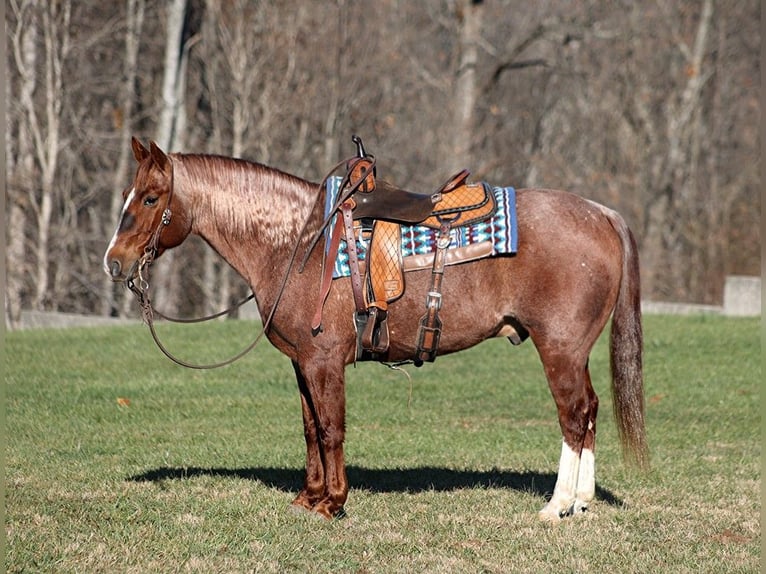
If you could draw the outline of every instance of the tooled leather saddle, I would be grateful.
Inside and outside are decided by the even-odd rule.
[[[389,347],[388,305],[403,295],[405,286],[401,246],[401,224],[416,224],[438,230],[436,247],[431,264],[431,282],[426,298],[426,310],[420,321],[414,365],[435,361],[442,327],[439,313],[442,303],[441,286],[450,243],[450,231],[455,227],[467,225],[490,218],[497,211],[497,200],[487,184],[466,184],[469,173],[465,168],[447,180],[436,192],[429,194],[408,191],[376,178],[376,159],[365,151],[361,138],[354,135],[351,140],[357,145],[357,155],[346,162],[346,173],[341,182],[337,199],[331,207],[317,237],[329,227],[329,240],[324,253],[322,277],[316,311],[312,320],[312,330],[317,334],[321,329],[322,309],[330,288],[333,267],[342,236],[346,243],[355,306],[354,319],[357,336],[356,360],[384,360]],[[360,260],[356,247],[356,237],[363,235],[369,246],[364,261]]]

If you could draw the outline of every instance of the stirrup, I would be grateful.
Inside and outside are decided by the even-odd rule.
[[[356,361],[371,360],[377,360],[388,351],[390,343],[387,315],[387,309],[372,304],[366,310],[354,312],[354,320],[357,338],[356,355]]]

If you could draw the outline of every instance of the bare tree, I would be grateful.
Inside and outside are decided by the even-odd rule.
[[[13,150],[8,154],[12,167],[8,173],[8,213],[6,217],[6,225],[8,245],[7,258],[7,323],[12,328],[18,325],[22,306],[22,296],[28,264],[25,257],[26,237],[28,228],[26,210],[28,206],[35,173],[35,160],[28,115],[20,109],[11,115],[13,119],[8,122],[17,128],[16,139],[17,145],[15,162],[13,158]],[[14,2],[10,4],[16,19],[16,26],[11,36],[11,45],[15,66],[18,71],[18,100],[25,109],[32,105],[37,83],[37,50],[38,16],[33,3],[27,2],[20,4]],[[12,138],[7,136],[6,141],[10,142]]]
[[[172,0],[167,7],[166,41],[165,48],[164,73],[162,87],[162,103],[156,141],[164,151],[176,151],[181,141],[184,126],[185,75],[188,59],[188,46],[184,42],[184,25],[186,21],[187,0]]]
[[[43,308],[49,288],[50,234],[56,184],[55,179],[61,143],[60,134],[64,93],[63,86],[63,67],[69,48],[69,29],[71,10],[71,3],[67,0],[59,3],[46,4],[42,12],[42,19],[45,48],[45,121],[42,127],[33,105],[28,105],[27,109],[36,150],[37,160],[41,173],[40,182],[41,187],[39,204],[35,203],[37,219],[36,272],[36,285],[33,307],[39,309]]]
[[[454,117],[452,124],[454,129],[450,139],[450,161],[457,166],[470,166],[472,162],[471,152],[473,148],[475,118],[479,88],[478,84],[479,48],[483,9],[483,0],[461,0],[456,3],[456,16],[459,22],[458,27],[459,61],[454,79],[453,94]]]
[[[162,103],[156,139],[161,148],[168,152],[175,151],[182,146],[185,123],[185,91],[189,44],[184,37],[184,27],[187,20],[187,0],[172,0],[167,7],[166,41],[162,90]],[[176,253],[171,251],[166,254],[158,264],[160,271],[155,274],[156,279],[155,284],[157,306],[172,314],[177,314],[180,306],[181,290],[181,278]]]
[[[20,158],[18,165],[21,172],[16,180],[19,185],[10,208],[15,216],[19,216],[20,187],[25,191],[24,204],[35,214],[34,269],[32,308],[42,309],[49,301],[51,243],[50,239],[56,191],[56,174],[59,166],[60,134],[64,96],[63,68],[69,49],[69,29],[71,6],[69,0],[51,4],[27,0],[12,5],[17,25],[13,38],[14,63],[21,79],[20,99],[21,117],[18,121]],[[9,226],[11,251],[9,257],[18,260],[20,247],[26,234],[24,218],[20,217],[20,222],[11,221]],[[12,319],[18,313],[14,308],[17,304],[19,289],[18,271],[14,269],[9,292]],[[37,33],[42,29],[43,47],[42,79],[38,75]],[[42,87],[41,106],[37,104],[38,87]]]
[[[108,313],[127,313],[124,304],[105,281],[99,260],[119,210],[119,190],[130,181],[132,162],[126,140],[131,134],[158,139],[167,150],[206,151],[261,161],[317,181],[338,159],[353,152],[350,135],[357,132],[378,159],[379,175],[415,190],[429,191],[459,166],[492,183],[566,188],[611,205],[626,215],[641,243],[646,297],[719,303],[724,273],[760,273],[758,147],[759,12],[754,2],[687,0],[638,3],[548,1],[508,7],[508,3],[456,0],[307,3],[300,0],[260,1],[173,0],[166,3],[127,0],[118,7],[63,1],[9,0],[5,18],[8,32],[7,214],[7,320],[11,325],[24,307]],[[183,266],[172,265],[173,251],[160,259],[152,277],[158,304],[173,313],[183,284],[183,314],[227,305],[239,287],[229,283],[230,271],[207,247],[192,242],[180,250]]]
[[[240,0],[225,4],[208,0],[202,25],[200,49],[197,53],[198,86],[190,87],[190,91],[206,102],[208,110],[198,118],[208,136],[197,134],[206,150],[236,157],[248,157],[268,164],[271,160],[274,138],[284,114],[283,107],[288,98],[277,98],[277,94],[288,93],[288,85],[295,70],[295,42],[305,8],[301,2],[290,18],[286,18],[270,3],[256,3]],[[204,249],[202,259],[203,272],[200,287],[208,312],[225,308],[243,295],[244,283],[240,289],[230,268],[213,250]],[[285,57],[275,57],[274,46],[280,46]]]
[[[550,60],[548,83],[539,100],[544,106],[530,152],[529,182],[546,186],[565,186],[615,207],[627,216],[640,241],[645,296],[662,300],[688,300],[712,303],[720,302],[724,274],[739,267],[725,252],[729,222],[754,179],[746,162],[735,169],[720,169],[723,155],[748,133],[747,122],[737,118],[741,108],[730,103],[753,101],[746,91],[731,94],[747,85],[752,68],[737,63],[726,43],[746,41],[750,34],[737,35],[727,17],[737,18],[741,26],[747,21],[745,4],[729,4],[718,14],[715,2],[634,4],[629,11],[614,9],[586,11],[579,16],[582,26],[566,23],[561,38],[562,51]],[[742,62],[749,61],[743,52],[737,53]],[[728,174],[738,174],[735,185]],[[755,233],[753,221],[746,228]]]
[[[678,259],[678,253],[672,253],[681,246],[677,235],[682,232],[677,223],[678,205],[690,200],[694,190],[691,170],[693,166],[692,157],[699,145],[699,139],[702,135],[698,125],[701,120],[700,108],[702,88],[710,76],[710,71],[704,68],[704,58],[708,42],[710,26],[713,16],[713,0],[704,0],[693,43],[690,47],[679,37],[676,41],[686,67],[686,81],[677,92],[670,92],[666,107],[667,113],[661,119],[665,125],[659,123],[644,108],[640,97],[634,98],[634,104],[639,113],[650,141],[664,140],[661,145],[666,148],[666,153],[654,153],[651,173],[653,180],[650,187],[653,191],[649,196],[645,209],[646,217],[644,221],[642,249],[646,281],[651,286],[658,285],[657,274],[661,274],[670,279],[669,283],[680,285],[682,271],[671,262]],[[677,295],[666,291],[665,295]]]

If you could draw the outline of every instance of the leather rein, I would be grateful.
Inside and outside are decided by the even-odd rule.
[[[268,316],[256,338],[244,349],[228,359],[218,362],[206,364],[194,364],[179,358],[169,351],[159,338],[154,325],[155,315],[169,322],[188,324],[205,322],[228,314],[255,298],[254,293],[222,311],[199,318],[185,319],[169,317],[153,307],[150,296],[149,269],[159,252],[159,242],[162,230],[170,224],[172,217],[172,212],[170,208],[174,186],[173,170],[171,170],[170,190],[161,220],[144,249],[144,253],[136,263],[129,279],[125,282],[127,287],[136,297],[141,308],[143,322],[148,326],[154,342],[167,358],[179,365],[187,368],[199,370],[211,370],[229,365],[240,359],[253,350],[269,328],[286,286],[291,271],[295,263],[301,238],[305,231],[327,181],[338,168],[349,160],[345,160],[335,165],[318,186],[316,197],[308,217],[300,231],[291,255],[274,303]],[[317,243],[327,222],[324,223],[310,245],[298,272],[302,272],[307,260]]]

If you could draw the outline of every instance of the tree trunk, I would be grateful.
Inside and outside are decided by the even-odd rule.
[[[182,113],[185,82],[184,78],[186,53],[183,42],[184,25],[186,17],[187,0],[173,0],[167,6],[167,17],[164,71],[162,93],[162,107],[157,134],[157,142],[164,151],[168,152],[175,151],[180,139],[180,120]]]
[[[338,135],[339,116],[342,112],[342,93],[349,87],[344,84],[344,71],[346,67],[345,46],[349,40],[348,31],[348,10],[345,0],[336,0],[336,6],[338,14],[338,30],[337,34],[338,40],[333,46],[334,54],[334,69],[328,81],[328,102],[324,125],[323,140],[324,156],[323,165],[329,166],[333,165],[339,161],[341,147]]]
[[[17,25],[12,38],[13,56],[20,78],[18,99],[24,112],[19,115],[18,124],[17,158],[8,176],[8,194],[7,235],[8,247],[6,263],[7,267],[7,287],[6,320],[10,328],[18,328],[23,301],[24,286],[29,264],[25,255],[27,227],[27,215],[25,207],[29,207],[34,185],[35,159],[28,107],[33,104],[33,95],[36,88],[37,74],[36,70],[38,22],[35,3],[27,3],[22,4],[16,15]]]
[[[654,157],[663,157],[664,165],[653,169],[656,175],[651,187],[655,191],[646,209],[642,248],[642,264],[647,292],[671,299],[683,296],[682,277],[687,274],[680,266],[677,252],[683,230],[680,226],[681,209],[688,208],[689,201],[696,201],[690,181],[692,152],[697,143],[694,138],[699,136],[699,130],[694,131],[694,121],[698,116],[702,89],[707,77],[702,68],[713,11],[713,0],[705,0],[696,33],[693,47],[679,46],[687,61],[687,81],[676,103],[671,103],[666,114],[666,153],[661,155],[655,153]]]
[[[20,162],[24,173],[19,182],[26,190],[30,208],[36,216],[36,236],[33,250],[35,254],[34,291],[32,298],[32,308],[41,309],[48,303],[49,287],[49,267],[51,255],[50,232],[56,186],[55,176],[58,165],[59,133],[63,104],[63,64],[68,51],[70,7],[69,1],[49,5],[32,0],[16,6],[18,27],[14,40],[14,58],[21,77],[22,87],[19,100],[23,116],[19,124],[19,135],[20,151],[24,145]],[[35,94],[37,86],[37,37],[38,15],[41,19],[45,49],[43,70],[44,90],[42,97],[45,114],[43,119],[39,117]],[[18,230],[13,230],[13,250],[18,250],[18,243],[24,235]],[[23,31],[24,26],[30,26],[28,31]]]
[[[127,0],[127,17],[125,41],[125,58],[123,68],[125,77],[118,109],[115,115],[117,119],[115,127],[119,130],[119,156],[113,178],[110,211],[110,217],[103,232],[105,237],[110,237],[117,226],[123,199],[119,192],[128,183],[130,175],[129,170],[133,160],[131,141],[133,126],[133,115],[138,64],[138,52],[145,11],[145,0]],[[103,315],[126,315],[128,304],[132,300],[126,290],[118,287],[120,291],[115,291],[115,284],[108,278],[104,278],[104,294],[101,311]]]
[[[55,307],[55,302],[48,302],[51,250],[50,245],[51,223],[57,186],[56,177],[60,145],[59,136],[62,114],[64,94],[63,83],[63,68],[69,46],[69,24],[71,13],[71,5],[69,1],[47,5],[42,12],[43,27],[45,46],[45,105],[47,133],[37,132],[35,142],[41,174],[41,197],[39,207],[37,211],[38,233],[36,249],[37,279],[33,307],[37,309],[43,309],[47,303],[52,303]]]
[[[187,0],[174,0],[168,5],[167,14],[165,61],[162,95],[162,107],[157,135],[157,141],[161,148],[167,152],[176,151],[182,144],[184,117],[185,72],[188,53],[184,44],[183,36],[187,5]],[[169,250],[155,265],[155,299],[158,308],[171,315],[178,315],[181,293],[181,277],[177,254]]]
[[[460,0],[457,5],[459,25],[459,61],[454,81],[453,94],[454,109],[453,126],[449,141],[448,164],[453,170],[471,166],[472,156],[472,142],[478,93],[477,82],[478,51],[483,7],[481,0]]]

